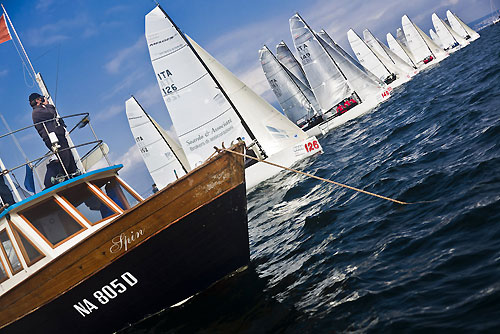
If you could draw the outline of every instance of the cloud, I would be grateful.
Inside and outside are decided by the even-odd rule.
[[[53,23],[47,24],[35,29],[28,31],[27,36],[27,40],[31,46],[45,46],[59,43],[66,40],[70,39],[77,34],[82,37],[86,38],[96,34],[97,30],[94,23],[92,21],[86,14],[80,13],[75,17],[62,19]]]
[[[35,8],[38,10],[43,11],[47,10],[54,2],[54,0],[39,0],[37,3]]]
[[[142,157],[139,150],[135,144],[128,148],[126,153],[122,155],[115,159],[112,159],[112,164],[123,164],[123,168],[120,173],[126,177],[127,175],[131,178],[133,178],[136,171],[138,167],[144,167],[140,164],[144,165]]]
[[[96,117],[96,121],[100,121],[107,120],[121,113],[125,114],[125,103],[120,103],[122,104],[115,104],[110,106],[103,111],[99,112]]]
[[[9,71],[7,70],[9,69],[4,69],[6,70],[0,70],[0,77],[5,76],[7,75]]]
[[[108,73],[114,74],[118,73],[123,69],[123,65],[126,61],[131,59],[139,53],[144,51],[146,47],[145,37],[141,36],[134,44],[119,51],[113,55],[111,60],[107,63],[104,66]]]

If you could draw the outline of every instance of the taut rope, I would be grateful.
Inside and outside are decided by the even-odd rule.
[[[410,203],[397,200],[387,197],[373,193],[360,189],[347,185],[334,181],[323,178],[307,173],[290,168],[276,164],[275,163],[259,159],[239,152],[233,151],[224,147],[221,149],[216,148],[217,152],[222,151],[230,152],[231,153],[260,162],[290,171],[310,177],[316,179],[349,189],[366,194],[372,196],[376,197],[402,205],[408,205],[412,204],[423,203],[423,202]]]

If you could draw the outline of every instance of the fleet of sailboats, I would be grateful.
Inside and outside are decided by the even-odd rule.
[[[276,56],[265,44],[259,51],[259,57],[265,76],[283,110],[282,114],[245,84],[191,38],[182,32],[159,5],[145,16],[145,34],[153,70],[176,134],[169,133],[158,124],[133,96],[125,102],[126,112],[132,134],[158,193],[145,200],[118,176],[121,164],[89,172],[90,166],[108,153],[107,146],[96,138],[97,145],[81,158],[67,132],[71,150],[81,171],[21,201],[10,176],[15,168],[7,169],[0,159],[0,165],[19,202],[0,210],[0,329],[5,333],[70,331],[80,333],[117,331],[130,323],[190,297],[225,276],[249,264],[250,258],[245,193],[281,170],[262,162],[269,161],[288,167],[300,160],[323,152],[317,137],[365,113],[389,98],[394,88],[408,81],[421,70],[442,60],[481,36],[450,11],[446,11],[449,25],[434,13],[429,37],[405,15],[396,35],[387,34],[388,47],[365,28],[362,39],[352,28],[346,33],[357,60],[336,43],[325,30],[314,31],[298,13],[290,18],[289,25],[298,59],[283,41],[276,46]],[[115,310],[104,312],[98,308],[127,290],[127,298],[118,299]],[[50,97],[40,74],[29,63],[43,94]],[[26,168],[36,169],[32,163],[58,153],[57,149],[25,164]],[[0,44],[11,39],[10,31],[0,30]],[[4,14],[0,18],[0,24],[7,28],[6,17],[16,33],[3,6]],[[236,155],[213,150],[226,144]],[[75,127],[90,124],[87,114]],[[240,155],[244,152],[258,160],[244,160]],[[164,256],[165,252],[181,256]],[[8,136],[27,127],[1,136]],[[140,282],[141,289],[133,288]]]
[[[317,139],[308,135],[242,82],[193,40],[182,33],[160,6],[156,8],[146,15],[146,37],[153,67],[166,106],[181,145],[191,166],[195,167],[204,162],[213,152],[213,147],[221,144],[235,142],[238,138],[244,141],[251,152],[260,159],[267,159],[288,167],[299,160],[323,151]],[[278,173],[279,169],[257,161],[246,168],[247,188],[251,189],[261,182]]]
[[[378,104],[390,98],[393,89],[407,82],[422,70],[445,59],[449,54],[465,46],[469,43],[443,21],[434,14],[432,18],[436,31],[430,30],[431,39],[405,14],[402,18],[402,28],[397,28],[397,39],[391,33],[387,34],[387,46],[375,37],[368,29],[363,30],[363,39],[351,28],[347,33],[348,40],[357,60],[344,50],[323,30],[316,33],[297,12],[289,21],[292,37],[298,57],[296,57],[283,41],[278,44],[276,57],[265,45],[259,52],[260,61],[266,78],[286,116],[305,130],[311,135],[320,136],[338,126],[371,110]]]

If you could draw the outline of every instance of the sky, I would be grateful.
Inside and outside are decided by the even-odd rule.
[[[125,113],[125,101],[133,94],[145,110],[168,131],[173,131],[166,107],[163,102],[150,61],[144,34],[144,16],[157,5],[151,0],[99,0],[0,0],[7,11],[36,71],[41,73],[59,112],[62,116],[90,112],[91,123],[98,137],[110,145],[110,162],[125,165],[120,175],[141,194],[147,194],[153,183],[135,145]],[[282,39],[292,48],[288,19],[297,11],[314,30],[324,29],[343,47],[352,54],[345,34],[351,27],[359,33],[366,27],[383,42],[388,31],[394,33],[401,24],[401,18],[405,13],[426,33],[432,28],[431,15],[434,11],[442,18],[446,18],[445,11],[450,9],[466,22],[471,22],[490,13],[490,0],[417,0],[406,2],[394,0],[332,0],[242,1],[216,0],[172,1],[158,0],[160,4],[178,26],[250,87],[279,109],[278,105],[263,74],[258,58],[258,51],[265,43],[273,50]],[[24,66],[12,41],[0,44],[0,112],[12,129],[31,125],[31,108],[28,103],[28,95],[38,91]],[[30,159],[43,155],[46,150],[36,131],[32,128],[19,134],[16,138]],[[0,138],[0,157],[9,169],[20,164],[24,161],[11,138]],[[73,138],[75,142],[90,136],[88,127]],[[8,132],[4,124],[0,122],[0,133]],[[22,183],[25,171],[20,171],[17,178]],[[500,0],[494,0],[494,6],[500,9]],[[73,124],[77,121],[66,121]]]

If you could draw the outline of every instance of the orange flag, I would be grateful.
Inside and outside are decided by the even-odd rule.
[[[8,29],[7,26],[4,15],[3,15],[1,16],[0,17],[0,44],[7,41],[11,39],[11,37]]]

